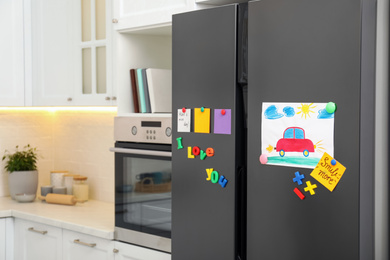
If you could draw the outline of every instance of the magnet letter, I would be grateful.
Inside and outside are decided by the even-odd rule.
[[[192,159],[196,157],[192,154],[192,147],[189,146],[188,149],[188,158],[191,158]]]
[[[213,168],[208,168],[210,169],[206,169],[207,175],[207,176],[206,180],[209,181],[211,180],[211,173],[213,172]]]
[[[211,157],[214,156],[214,149],[212,148],[207,148],[206,151],[207,157]]]
[[[194,156],[198,156],[200,152],[200,151],[199,147],[195,146],[194,148],[193,146],[192,152]]]
[[[178,145],[177,149],[182,149],[183,148],[182,143],[182,137],[177,137],[179,138],[176,138]]]
[[[200,159],[203,160],[207,157],[206,152],[205,152],[202,150],[200,150]]]
[[[216,183],[218,182],[219,176],[218,172],[216,171],[212,171],[211,176],[211,182],[215,184]]]
[[[224,176],[221,176],[219,180],[219,184],[220,184],[222,188],[226,188],[225,187],[228,181]]]

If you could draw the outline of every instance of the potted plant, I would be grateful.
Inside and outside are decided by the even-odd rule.
[[[19,150],[19,146],[16,146],[16,150],[13,154],[6,150],[2,159],[6,161],[5,170],[9,172],[8,179],[9,188],[10,194],[12,199],[15,199],[15,194],[23,193],[26,194],[36,194],[38,185],[37,157],[37,148],[34,148],[29,145],[24,146],[23,150]]]

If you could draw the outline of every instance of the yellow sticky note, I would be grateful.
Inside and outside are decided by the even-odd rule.
[[[312,171],[311,176],[323,185],[332,192],[337,185],[344,173],[346,169],[342,164],[337,161],[335,165],[332,165],[332,161],[333,159],[329,154],[325,153],[324,153],[323,157],[322,157],[314,170]]]
[[[194,132],[199,133],[210,133],[210,108],[204,108],[204,110],[202,113],[201,108],[195,108],[194,111]]]

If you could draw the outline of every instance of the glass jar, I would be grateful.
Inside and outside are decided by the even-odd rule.
[[[79,202],[83,202],[88,201],[89,191],[89,187],[87,183],[84,182],[87,180],[87,177],[83,176],[74,176],[73,179],[74,180],[73,185],[73,194]]]

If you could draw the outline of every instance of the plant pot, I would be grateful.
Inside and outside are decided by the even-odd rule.
[[[9,173],[8,177],[9,191],[12,199],[15,199],[15,194],[23,193],[26,194],[36,194],[38,186],[38,171],[34,170],[36,171],[17,171],[10,173]]]

